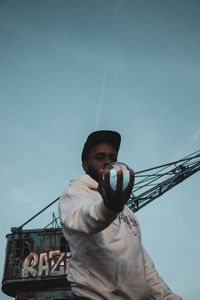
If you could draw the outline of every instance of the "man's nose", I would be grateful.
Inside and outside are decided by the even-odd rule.
[[[113,161],[108,157],[107,156],[104,162],[104,165],[105,167],[111,163]]]

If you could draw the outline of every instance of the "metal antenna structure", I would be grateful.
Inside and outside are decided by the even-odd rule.
[[[200,149],[182,159],[172,162],[140,171],[135,172],[135,182],[133,190],[131,194],[130,200],[128,201],[127,205],[134,213],[140,209],[180,183],[195,173],[200,170]],[[32,217],[23,224],[17,228],[15,227],[11,228],[12,232],[22,230],[23,227],[59,200],[59,197],[53,201]],[[53,214],[53,221],[43,228],[45,229],[53,224],[53,227],[57,227],[59,217],[56,218]]]
[[[192,175],[200,170],[200,150],[199,150],[180,160],[166,164],[140,171],[135,173],[135,179],[136,181],[130,199],[127,204],[127,205],[133,212],[137,211],[148,204],[168,191]]]

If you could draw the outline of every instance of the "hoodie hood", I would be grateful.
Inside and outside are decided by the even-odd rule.
[[[84,175],[81,175],[76,178],[71,180],[70,183],[73,184],[81,184],[88,187],[89,189],[96,190],[98,189],[98,182],[96,181],[91,177],[87,174],[82,174]]]

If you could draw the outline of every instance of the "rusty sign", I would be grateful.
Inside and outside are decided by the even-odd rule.
[[[31,252],[24,260],[22,264],[21,277],[22,278],[34,277],[49,276],[58,276],[67,275],[69,270],[69,265],[71,254],[71,252],[62,252],[59,250],[51,250],[53,251],[43,252],[39,254],[35,252]]]
[[[30,291],[34,286],[34,290],[48,287],[65,290],[69,288],[69,284],[67,281],[67,277],[71,254],[68,243],[63,236],[61,228],[53,228],[49,229],[38,229],[17,231],[7,235],[7,240],[6,257],[2,287],[3,292],[10,296],[14,297],[23,291]]]

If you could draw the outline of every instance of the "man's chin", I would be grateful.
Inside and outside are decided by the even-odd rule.
[[[91,172],[93,171],[86,173],[93,179],[99,183],[100,179],[100,174],[96,172]]]
[[[96,176],[92,176],[94,177],[91,176],[92,178],[99,183],[100,179],[100,175]]]

